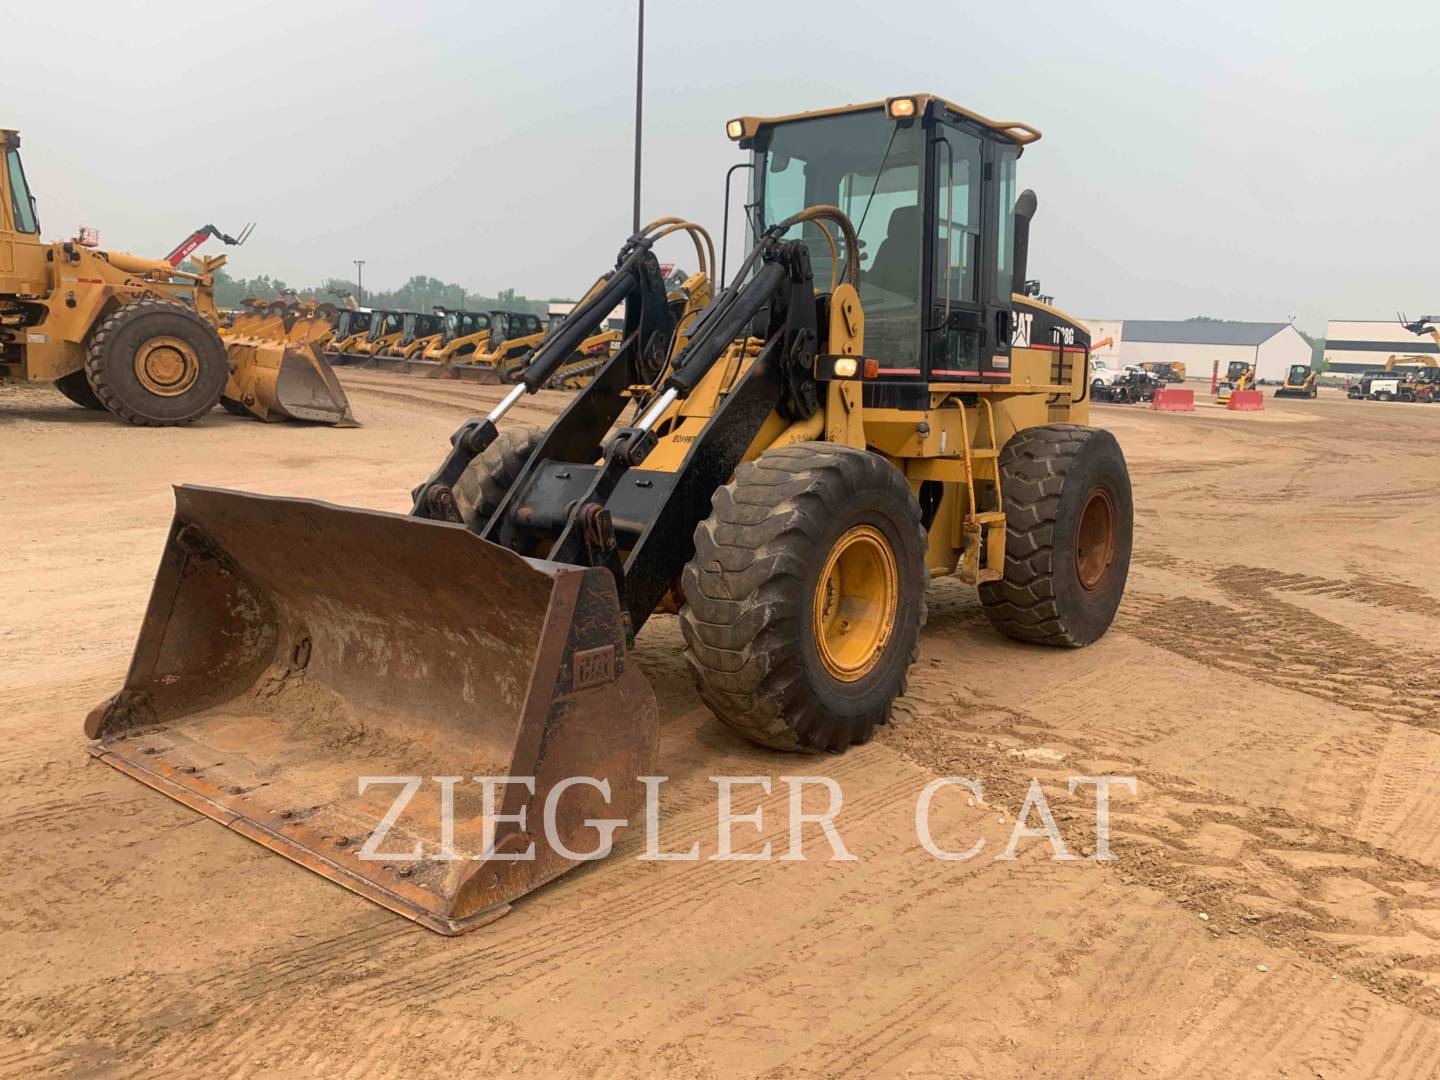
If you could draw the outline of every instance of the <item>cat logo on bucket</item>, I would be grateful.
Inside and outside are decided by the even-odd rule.
[[[613,646],[605,646],[600,648],[578,651],[574,654],[574,688],[578,690],[613,682],[615,678],[615,651]]]

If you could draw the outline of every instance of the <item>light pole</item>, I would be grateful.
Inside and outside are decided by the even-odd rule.
[[[357,305],[364,307],[363,281],[363,266],[366,260],[352,260],[357,270]]]
[[[638,233],[640,229],[641,173],[641,143],[643,84],[644,8],[644,0],[638,0],[638,21],[634,152],[633,232]]]

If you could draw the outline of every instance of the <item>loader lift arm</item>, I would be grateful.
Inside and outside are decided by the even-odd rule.
[[[663,280],[648,236],[633,236],[620,251],[614,270],[602,276],[564,322],[555,326],[538,345],[532,358],[522,371],[515,386],[487,417],[467,420],[451,437],[451,448],[444,461],[427,480],[413,491],[412,516],[460,522],[451,490],[472,461],[498,438],[497,423],[521,397],[538,391],[586,338],[592,335],[620,302],[626,304],[626,325],[621,347],[596,380],[612,372],[611,380],[622,376],[620,390],[631,384],[625,376],[643,369],[642,359],[658,357],[667,346],[674,329],[667,307]],[[601,434],[615,419],[612,415],[601,429]]]
[[[781,239],[791,227],[805,220],[833,220],[845,236],[847,254],[859,250],[852,225],[837,208],[812,208],[762,233],[738,277],[703,313],[685,347],[651,383],[657,390],[639,404],[638,419],[605,438],[631,398],[627,392],[646,371],[632,366],[643,355],[641,340],[667,344],[673,328],[658,293],[648,299],[636,294],[643,277],[632,266],[659,273],[648,246],[632,240],[615,271],[539,349],[522,382],[487,419],[466,423],[455,436],[451,455],[416,497],[418,515],[447,503],[439,487],[495,438],[495,423],[521,395],[544,384],[554,366],[569,356],[596,316],[608,312],[623,294],[627,307],[625,343],[545,435],[494,514],[476,531],[504,548],[562,564],[606,568],[614,576],[630,634],[638,631],[690,558],[694,528],[709,512],[712,492],[732,474],[765,421],[778,407],[793,420],[808,419],[819,407],[813,374],[821,332],[809,252],[804,242]],[[671,472],[643,468],[657,441],[658,427],[738,341],[760,338],[759,354],[729,389],[688,448],[683,465]],[[643,324],[646,306],[666,314],[650,328]],[[658,276],[651,276],[652,287],[664,288]]]

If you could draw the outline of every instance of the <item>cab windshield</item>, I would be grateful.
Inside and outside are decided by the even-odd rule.
[[[367,313],[349,310],[340,311],[336,334],[337,338],[342,339],[367,329],[369,324],[369,317]]]
[[[397,313],[386,313],[373,321],[368,334],[368,340],[375,341],[400,329],[402,325],[402,317]]]
[[[11,148],[6,151],[6,166],[11,194],[12,212],[16,230],[21,233],[37,234],[39,230],[30,193],[25,178],[18,149]]]
[[[445,324],[444,339],[447,343],[461,337],[466,337],[483,331],[489,327],[489,317],[484,315],[465,312],[448,312],[445,318]]]
[[[900,366],[917,366],[920,344],[923,210],[921,199],[924,146],[922,125],[900,126],[879,109],[782,123],[770,128],[756,148],[755,197],[764,229],[811,205],[837,205],[855,225],[860,245],[860,294],[866,315],[866,347]],[[833,263],[830,244],[819,224],[806,222],[786,235],[803,239],[809,249],[817,288],[828,291]],[[835,239],[842,263],[847,254],[837,233]]]

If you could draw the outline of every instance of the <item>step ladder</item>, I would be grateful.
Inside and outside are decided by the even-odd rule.
[[[979,395],[978,410],[984,420],[977,422],[974,432],[970,430],[966,410],[962,407],[960,413],[968,499],[961,527],[962,548],[958,571],[961,580],[972,585],[1001,580],[1004,568],[1005,520],[999,468],[999,454],[993,406],[987,395]],[[977,480],[991,482],[991,496],[986,500],[994,505],[980,506],[977,501]]]

